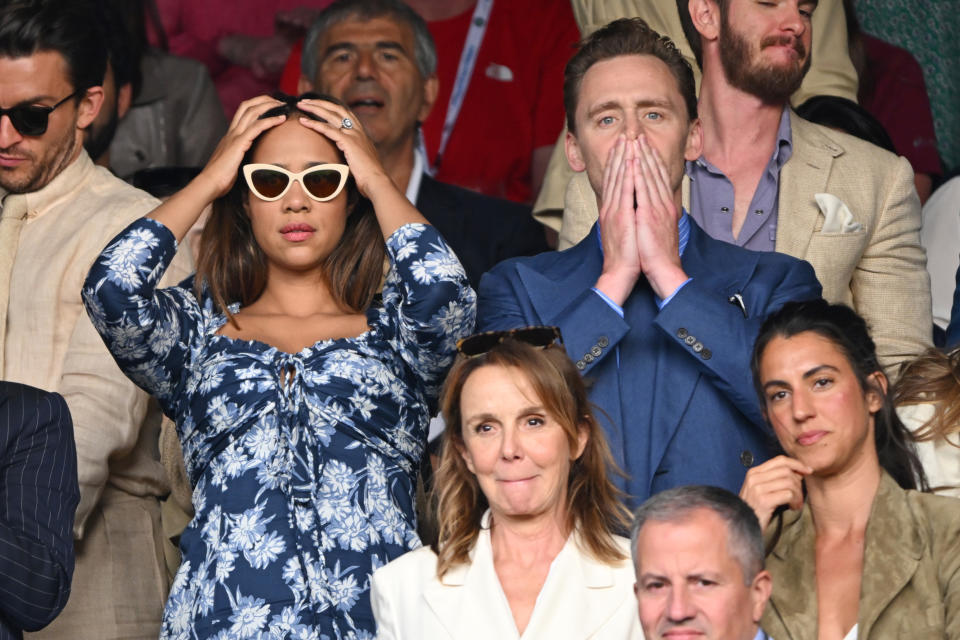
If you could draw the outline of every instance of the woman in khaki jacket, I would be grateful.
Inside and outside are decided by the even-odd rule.
[[[926,484],[921,467],[909,441],[909,434],[895,414],[888,393],[888,381],[880,367],[864,321],[849,308],[819,301],[789,304],[766,321],[756,342],[752,363],[755,383],[766,415],[785,453],[749,471],[740,494],[755,510],[771,544],[767,567],[774,579],[773,593],[761,625],[776,640],[854,640],[908,638],[960,638],[960,501],[915,491]]]

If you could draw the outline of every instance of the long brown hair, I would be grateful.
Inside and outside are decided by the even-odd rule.
[[[894,390],[894,404],[898,406],[926,403],[932,403],[935,408],[935,415],[919,429],[913,433],[913,438],[918,441],[926,441],[942,438],[953,433],[960,432],[960,348],[945,353],[931,347],[919,357],[902,365],[897,383]]]
[[[928,490],[927,481],[909,432],[895,412],[892,396],[871,378],[875,372],[884,375],[877,356],[875,344],[869,333],[865,320],[849,307],[841,304],[832,304],[822,299],[790,302],[769,316],[761,327],[754,345],[751,361],[751,370],[756,391],[761,407],[767,404],[760,373],[762,358],[771,341],[777,337],[788,338],[807,332],[813,333],[831,342],[849,363],[863,393],[874,392],[882,401],[882,406],[874,415],[874,443],[880,465],[904,489]]]
[[[623,474],[616,467],[602,430],[591,412],[582,378],[562,347],[556,344],[545,348],[534,347],[513,339],[506,339],[485,354],[470,358],[459,357],[446,380],[441,400],[441,405],[446,427],[434,488],[437,497],[438,541],[432,546],[438,557],[437,577],[441,577],[453,566],[466,562],[480,530],[482,515],[489,506],[475,476],[467,467],[461,453],[464,449],[460,400],[465,382],[474,371],[486,365],[517,369],[527,378],[549,415],[563,427],[572,452],[577,450],[580,429],[586,429],[588,439],[582,454],[571,463],[567,486],[567,530],[576,532],[581,546],[599,561],[612,563],[626,558],[613,539],[614,531],[627,531],[631,513],[621,504],[623,495],[610,480],[609,473]]]
[[[246,153],[233,186],[225,195],[214,201],[211,214],[202,232],[194,288],[199,299],[205,287],[220,310],[233,320],[227,306],[234,301],[245,307],[259,298],[267,285],[267,259],[254,237],[246,204],[250,194],[242,173],[242,166],[250,162],[262,134]],[[351,173],[345,187],[347,198],[347,218],[343,236],[323,264],[323,272],[332,295],[339,305],[354,313],[359,313],[369,307],[381,284],[386,253],[384,240],[371,203],[361,196]],[[316,117],[295,108],[297,97],[277,96],[287,104],[266,112],[261,118],[277,115]],[[342,105],[340,101],[325,95],[309,94],[311,98],[327,100]],[[337,150],[341,162],[346,163],[343,153]]]

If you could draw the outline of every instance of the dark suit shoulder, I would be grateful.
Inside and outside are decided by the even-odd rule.
[[[479,194],[460,187],[439,182],[423,174],[416,205],[425,218],[437,229],[460,259],[473,286],[478,286],[481,275],[503,260],[517,256],[534,255],[548,249],[543,227],[532,218],[529,207],[516,203]]]
[[[522,266],[558,281],[564,280],[566,276],[581,272],[586,261],[597,261],[602,265],[602,255],[599,249],[599,242],[593,230],[576,245],[561,251],[547,251],[531,256],[517,257],[503,261],[490,271],[499,275],[503,275],[516,272],[517,268]]]
[[[56,404],[65,404],[64,400],[60,394],[43,390],[35,387],[19,383],[4,381],[0,381],[0,408],[6,405],[19,406],[34,406],[42,401],[47,400]]]
[[[449,205],[456,205],[456,209],[462,215],[481,214],[507,219],[526,217],[532,219],[530,206],[481,194],[458,186],[438,181],[428,175],[423,174],[417,201],[418,208],[422,206],[428,210],[436,206]],[[430,218],[425,212],[424,217]]]

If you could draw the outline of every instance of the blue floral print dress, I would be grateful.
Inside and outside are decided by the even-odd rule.
[[[167,227],[150,219],[139,219],[117,236],[94,263],[82,293],[88,313],[121,368],[135,382],[158,399],[166,414],[175,420],[191,482],[196,515],[181,536],[182,562],[167,602],[161,635],[162,639],[359,640],[374,637],[375,625],[369,601],[370,574],[376,569],[420,544],[415,529],[415,476],[424,447],[429,414],[459,338],[473,331],[476,298],[458,261],[433,227],[414,223],[399,228],[387,241],[390,269],[381,295],[366,313],[370,329],[359,337],[321,341],[292,355],[263,343],[216,335],[227,320],[208,296],[196,299],[190,279],[176,288],[155,289],[177,246]]]

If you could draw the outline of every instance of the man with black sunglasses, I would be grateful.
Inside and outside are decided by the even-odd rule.
[[[167,587],[166,572],[162,559],[158,497],[169,492],[169,483],[156,455],[160,412],[118,369],[81,307],[81,283],[103,246],[130,222],[154,208],[158,202],[93,164],[83,147],[83,136],[101,108],[107,54],[95,7],[89,0],[15,0],[0,4],[0,379],[26,384],[63,395],[73,417],[80,495],[73,530],[76,564],[71,597],[63,613],[36,638],[157,638]],[[189,273],[189,254],[181,251],[169,280],[177,282]]]
[[[629,478],[617,480],[635,505],[658,491],[685,484],[717,485],[737,492],[749,467],[769,457],[771,440],[752,387],[748,358],[762,318],[789,300],[819,297],[820,287],[809,264],[788,256],[749,251],[709,238],[680,206],[684,160],[698,157],[702,140],[691,69],[674,46],[637,18],[613,21],[590,36],[567,65],[564,90],[568,121],[566,155],[572,170],[586,173],[588,189],[567,193],[568,207],[592,198],[601,215],[589,235],[572,249],[504,262],[484,276],[479,287],[478,324],[483,331],[530,325],[558,325],[568,353],[590,383],[590,398],[599,408],[614,456]]]

